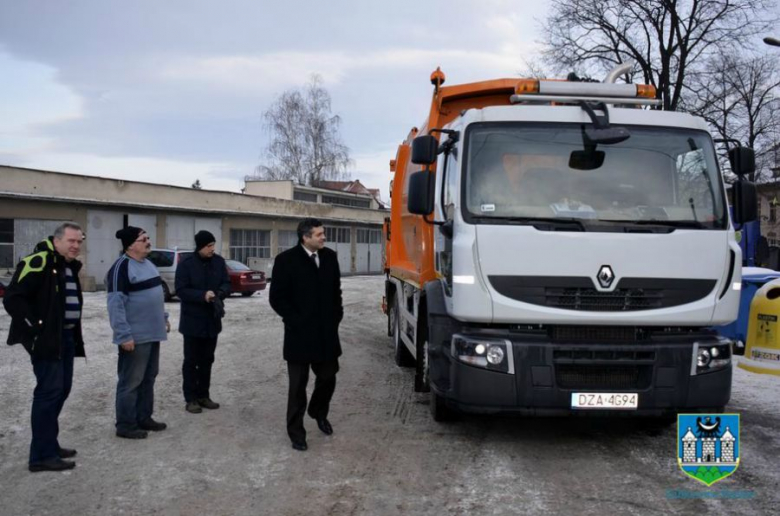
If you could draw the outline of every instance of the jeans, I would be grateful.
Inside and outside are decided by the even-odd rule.
[[[58,436],[59,431],[58,418],[66,400],[70,393],[72,385],[75,348],[72,330],[64,330],[61,345],[61,358],[57,360],[32,359],[33,369],[37,382],[33,395],[31,415],[32,439],[30,450],[29,463],[34,464],[57,458],[59,449]]]
[[[326,419],[329,411],[329,405],[335,390],[336,382],[336,374],[339,369],[338,359],[332,361],[317,363],[300,363],[288,362],[289,383],[287,417],[287,429],[290,439],[294,442],[305,442],[306,432],[302,421],[307,410],[307,400],[306,389],[308,381],[310,368],[316,374],[315,386],[308,409],[308,414],[315,419]]]
[[[199,337],[183,336],[184,344],[184,359],[182,368],[183,382],[183,392],[186,403],[210,397],[210,385],[211,371],[217,343],[217,337],[211,338],[197,338]]]
[[[159,368],[159,342],[136,344],[133,351],[128,352],[119,347],[119,353],[117,370],[118,378],[116,397],[116,431],[131,431],[137,429],[140,422],[148,421],[152,417],[154,402],[154,384]]]

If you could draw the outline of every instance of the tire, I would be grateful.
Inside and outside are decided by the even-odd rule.
[[[253,295],[254,294],[253,290],[252,292],[242,292],[241,295],[243,297],[249,297]]]
[[[164,302],[168,302],[172,301],[173,296],[171,295],[170,290],[167,284],[163,280],[162,285],[164,296]]]
[[[391,309],[394,330],[393,331],[394,354],[395,362],[399,367],[410,367],[414,365],[415,361],[411,354],[403,342],[400,335],[400,315],[397,307],[394,302]]]

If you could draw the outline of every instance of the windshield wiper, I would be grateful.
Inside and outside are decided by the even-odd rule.
[[[641,220],[609,220],[604,222],[612,222],[625,224],[648,225],[653,225],[679,228],[702,229],[706,229],[710,227],[703,223],[695,220],[669,220],[647,219]]]
[[[510,223],[521,225],[548,225],[561,228],[577,229],[583,231],[587,230],[584,219],[574,218],[565,218],[525,217],[496,216],[476,216],[475,219],[481,222],[492,222],[494,221]]]

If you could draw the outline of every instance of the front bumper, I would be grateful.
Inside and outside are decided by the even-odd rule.
[[[529,334],[480,330],[476,335],[500,339],[511,343],[514,374],[498,372],[464,363],[453,356],[447,343],[450,337],[434,330],[430,345],[430,377],[432,390],[444,399],[448,406],[467,412],[490,413],[515,413],[533,415],[586,415],[658,416],[678,412],[722,409],[730,400],[732,373],[731,364],[721,369],[693,375],[691,370],[694,342],[719,342],[716,335],[680,334],[653,338],[643,342],[621,343],[554,341],[539,332]],[[572,393],[608,393],[638,393],[638,409],[572,409]]]

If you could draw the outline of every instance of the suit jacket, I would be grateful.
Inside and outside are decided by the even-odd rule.
[[[338,327],[343,317],[343,309],[340,282],[340,272],[336,252],[325,247],[318,252],[320,262],[319,269],[310,257],[309,253],[300,244],[281,253],[276,257],[272,273],[269,301],[272,307],[283,319],[285,332],[283,356],[286,361],[305,363],[331,361],[339,357],[342,353],[338,333]]]
[[[230,280],[227,270],[225,260],[215,253],[210,260],[202,259],[196,251],[179,263],[175,277],[175,291],[181,302],[181,310],[179,330],[182,335],[201,338],[214,338],[221,332],[222,328],[221,318],[215,316],[215,306],[213,302],[205,302],[205,293],[210,290],[222,299],[230,295]]]

